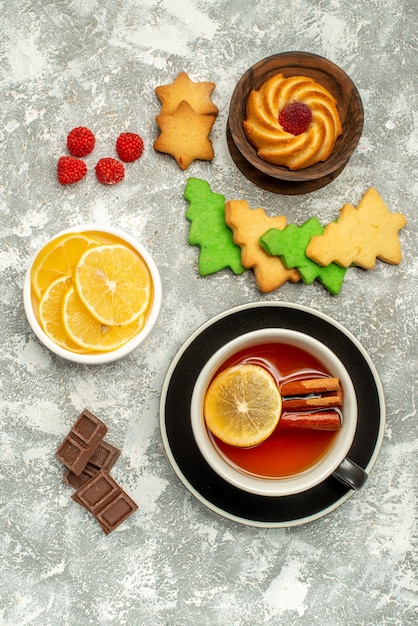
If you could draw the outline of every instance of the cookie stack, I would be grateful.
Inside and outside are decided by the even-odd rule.
[[[162,105],[161,111],[156,120],[161,132],[154,144],[154,149],[160,152],[172,155],[181,169],[185,170],[195,159],[211,161],[214,156],[213,146],[209,136],[217,116],[219,110],[210,97],[216,85],[212,82],[193,82],[185,72],[181,72],[171,84],[156,87],[155,91]]]

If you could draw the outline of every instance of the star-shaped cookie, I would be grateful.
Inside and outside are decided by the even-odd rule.
[[[194,111],[199,115],[206,114],[217,115],[218,109],[211,99],[211,95],[215,88],[215,83],[211,82],[193,82],[186,72],[181,72],[171,84],[164,85],[156,87],[155,91],[162,105],[161,113],[173,114],[182,100],[188,102]]]
[[[226,268],[230,268],[234,274],[240,274],[245,271],[240,259],[241,253],[239,246],[234,244],[232,232],[225,223],[225,197],[221,194],[214,193],[206,181],[196,178],[189,178],[183,195],[189,203],[186,218],[191,222],[188,241],[190,245],[198,245],[200,249],[198,265],[198,271],[201,276],[212,274]]]
[[[185,170],[195,159],[206,160],[212,160],[214,156],[213,144],[208,138],[216,118],[214,115],[202,115],[195,112],[188,102],[182,101],[172,114],[161,113],[155,118],[161,132],[153,145],[156,151],[172,155],[176,160],[181,169]]]
[[[321,265],[327,265],[333,261],[344,268],[354,264],[365,269],[373,269],[377,258],[390,264],[399,264],[402,258],[398,232],[406,223],[406,217],[399,213],[390,213],[386,205],[377,190],[370,187],[363,196],[357,208],[349,204],[344,205],[336,222],[327,225],[322,235],[314,236],[307,247],[306,253],[308,257]]]
[[[279,258],[267,255],[259,244],[259,237],[270,228],[283,229],[286,224],[286,218],[282,216],[269,217],[263,208],[251,209],[246,201],[230,200],[225,204],[225,222],[232,229],[234,242],[241,247],[241,262],[244,267],[253,269],[258,288],[262,292],[269,292],[275,290],[288,280],[294,283],[300,281],[300,274],[294,269],[287,269]]]
[[[287,225],[283,230],[271,229],[261,236],[260,245],[268,254],[280,256],[286,268],[297,268],[305,284],[310,284],[317,278],[327,290],[335,296],[340,292],[346,271],[346,269],[332,263],[325,267],[320,266],[306,256],[305,249],[312,237],[320,235],[324,230],[316,217],[312,217],[299,227],[294,224]]]

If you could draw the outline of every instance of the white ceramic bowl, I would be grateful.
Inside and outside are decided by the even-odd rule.
[[[357,424],[357,402],[354,387],[348,372],[342,363],[332,351],[321,342],[303,333],[281,328],[267,328],[241,335],[218,350],[205,365],[198,376],[192,395],[191,408],[191,420],[194,437],[203,456],[215,472],[232,485],[250,493],[269,496],[284,496],[303,492],[321,483],[343,465],[354,438]],[[315,356],[332,376],[339,377],[344,391],[344,397],[342,409],[343,418],[341,427],[337,433],[332,445],[318,462],[303,472],[283,478],[265,478],[252,475],[232,464],[222,455],[210,437],[204,420],[203,409],[205,394],[211,380],[218,369],[228,358],[240,351],[264,343],[290,344],[302,349]]]
[[[144,328],[128,342],[116,350],[107,352],[91,354],[79,354],[63,348],[50,339],[39,323],[33,308],[31,282],[31,270],[34,262],[41,249],[35,254],[26,275],[23,290],[23,297],[25,312],[29,323],[33,331],[41,343],[47,347],[50,351],[65,359],[78,363],[95,365],[108,363],[122,358],[138,347],[150,333],[158,318],[162,302],[162,290],[161,281],[158,269],[151,255],[142,244],[120,229],[94,224],[87,224],[70,228],[57,233],[50,241],[68,233],[92,231],[115,237],[125,242],[135,249],[145,262],[150,270],[153,284],[153,297]]]

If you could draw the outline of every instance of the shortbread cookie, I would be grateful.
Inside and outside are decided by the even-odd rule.
[[[234,242],[241,247],[241,262],[244,267],[253,269],[258,288],[262,292],[269,292],[275,290],[288,280],[294,283],[300,281],[300,274],[294,269],[286,269],[279,257],[270,256],[264,252],[259,243],[260,236],[270,228],[283,229],[286,224],[286,218],[282,216],[271,217],[266,214],[263,208],[251,209],[246,200],[229,200],[225,206],[225,222],[232,229]]]
[[[215,87],[215,83],[209,82],[193,82],[185,72],[181,72],[171,84],[156,87],[155,91],[162,104],[161,113],[155,118],[161,132],[154,144],[155,150],[174,156],[179,166],[184,170],[195,160],[212,160],[214,156],[213,144],[208,138],[219,110],[210,98]]]
[[[280,72],[265,81],[258,90],[251,91],[246,104],[246,118],[242,125],[249,142],[257,149],[258,156],[265,161],[278,166],[285,166],[292,170],[299,170],[329,158],[337,139],[342,132],[342,127],[335,99],[330,92],[310,77],[298,76],[284,77]]]
[[[241,274],[244,270],[241,260],[241,251],[239,246],[234,244],[232,232],[225,223],[225,196],[213,192],[206,181],[196,178],[189,178],[184,193],[184,197],[190,203],[185,217],[191,222],[188,241],[190,245],[196,245],[200,247],[198,270],[201,276],[212,274],[226,268],[230,268],[234,274]]]
[[[316,217],[312,217],[299,227],[293,224],[288,225],[282,230],[273,228],[260,237],[260,245],[268,254],[280,257],[287,268],[296,268],[300,274],[304,283],[309,284],[313,283],[317,278],[327,290],[335,296],[340,292],[346,270],[333,262],[324,268],[307,257],[305,253],[306,247],[313,236],[321,235],[324,229]]]
[[[162,105],[161,113],[168,114],[174,113],[178,106],[182,101],[186,101],[198,115],[203,115],[211,114],[216,116],[218,112],[218,107],[211,101],[211,95],[215,88],[215,83],[211,82],[193,82],[186,72],[181,72],[171,84],[156,87],[155,91]]]
[[[210,133],[216,118],[214,115],[201,115],[196,113],[187,101],[182,101],[172,114],[161,113],[156,118],[157,123],[161,131],[161,133],[153,145],[156,151],[172,155],[176,160],[181,169],[185,170],[189,166],[191,162],[197,159],[202,160],[212,160],[214,156],[214,152],[212,143],[209,138]]]
[[[327,225],[322,235],[317,235],[312,238],[306,250],[306,255],[320,265],[327,265],[332,261],[345,268],[352,264],[359,266],[365,269],[372,269],[378,259],[390,264],[399,264],[402,258],[398,232],[406,223],[406,217],[399,213],[390,213],[386,205],[377,190],[370,187],[363,196],[357,208],[347,203],[341,210],[338,220]]]

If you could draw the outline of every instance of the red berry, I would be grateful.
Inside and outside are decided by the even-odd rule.
[[[306,131],[312,120],[312,113],[310,108],[305,104],[301,102],[293,102],[286,106],[281,112],[279,118],[279,123],[285,131],[294,135],[298,135]]]
[[[119,161],[115,159],[111,158],[102,158],[97,162],[95,169],[97,178],[100,183],[109,185],[118,183],[123,180],[125,172],[124,165]]]
[[[143,152],[144,146],[142,138],[138,135],[134,133],[121,133],[117,139],[116,144],[116,150],[119,157],[122,161],[127,162],[131,162],[136,160],[140,158]]]
[[[87,167],[83,160],[70,156],[61,156],[57,165],[57,172],[59,183],[63,185],[71,184],[79,181],[87,174]]]
[[[78,157],[83,157],[91,153],[95,145],[95,137],[91,130],[85,127],[81,126],[71,130],[67,137],[67,146],[71,155]]]

